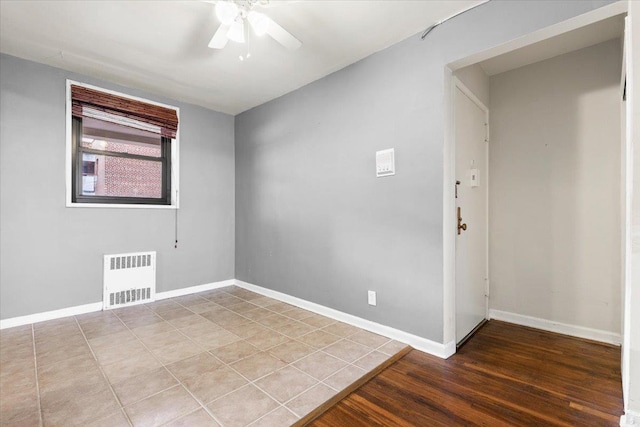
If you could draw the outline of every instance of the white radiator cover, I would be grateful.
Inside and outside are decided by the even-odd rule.
[[[156,287],[156,251],[142,252],[104,255],[104,270],[103,280],[104,284],[103,303],[103,309],[110,309],[140,304],[155,301]]]

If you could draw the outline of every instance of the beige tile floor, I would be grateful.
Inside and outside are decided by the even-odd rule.
[[[404,344],[231,285],[224,288],[148,304],[54,320],[0,331],[0,426],[225,426],[284,426],[291,425],[366,373],[404,348]]]

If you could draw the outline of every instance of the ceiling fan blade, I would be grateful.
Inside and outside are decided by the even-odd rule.
[[[285,47],[290,50],[296,50],[301,47],[302,43],[273,20],[269,18],[270,23],[266,32],[268,34],[274,39]]]
[[[277,0],[273,1],[265,0],[259,0],[256,4],[256,6],[263,8],[270,8],[279,7],[285,5],[296,3],[300,2],[305,0]],[[201,0],[204,1],[208,1],[206,0]]]
[[[225,47],[228,41],[228,37],[227,36],[230,26],[228,25],[221,24],[216,32],[210,41],[208,45],[209,48],[217,49],[221,49]]]

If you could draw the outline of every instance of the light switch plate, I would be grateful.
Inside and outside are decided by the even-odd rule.
[[[468,176],[469,186],[473,188],[474,187],[479,187],[480,184],[479,179],[480,181],[479,170],[477,169],[470,169],[468,172]]]
[[[376,152],[376,177],[379,177],[395,175],[395,157],[394,148],[383,150]]]

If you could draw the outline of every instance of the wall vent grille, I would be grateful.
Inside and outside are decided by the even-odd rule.
[[[140,304],[155,301],[156,281],[156,252],[139,253],[113,254],[104,256],[104,282],[103,309],[109,309]]]

